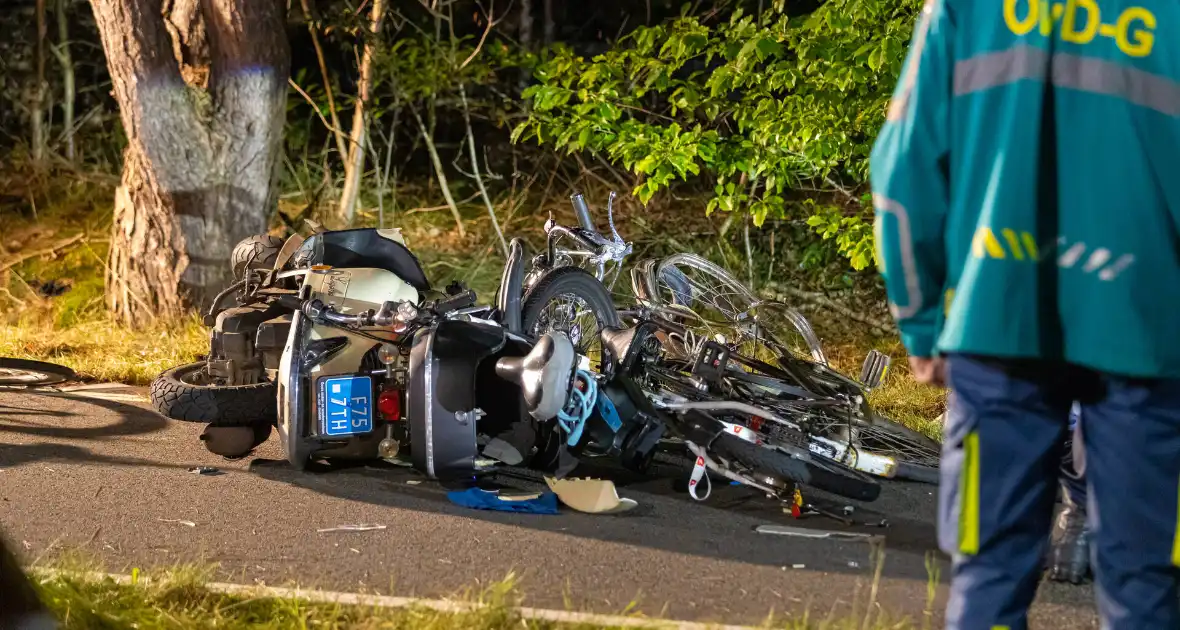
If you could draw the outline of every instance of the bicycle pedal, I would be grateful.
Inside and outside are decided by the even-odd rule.
[[[858,380],[859,380],[866,390],[871,390],[880,386],[883,382],[891,364],[891,357],[876,350],[870,350],[863,363],[861,372]]]

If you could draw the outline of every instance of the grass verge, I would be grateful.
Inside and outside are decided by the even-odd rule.
[[[275,596],[260,590],[246,589],[228,594],[209,581],[212,569],[184,567],[137,579],[133,585],[79,571],[35,572],[34,584],[43,602],[68,630],[94,630],[114,628],[159,629],[200,628],[238,630],[257,630],[287,628],[319,628],[335,630],[362,630],[396,628],[419,630],[492,630],[509,629],[600,630],[610,628],[703,628],[709,624],[683,624],[629,614],[617,617],[594,615],[564,615],[522,608],[513,576],[482,590],[462,593],[443,602],[421,602],[402,607],[317,601],[297,596]],[[876,605],[869,605],[866,612],[842,617],[815,617],[807,613],[786,619],[769,619],[757,627],[787,630],[913,630],[919,627],[907,619],[892,619]],[[555,620],[559,616],[571,621]]]

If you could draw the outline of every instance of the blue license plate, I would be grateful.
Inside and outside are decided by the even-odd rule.
[[[373,390],[371,376],[350,376],[321,378],[318,382],[318,409],[323,435],[330,437],[348,436],[369,433],[373,428]]]

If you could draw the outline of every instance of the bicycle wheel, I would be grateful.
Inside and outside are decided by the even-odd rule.
[[[67,381],[76,377],[73,370],[65,366],[39,361],[8,358],[0,358],[0,386],[43,386],[55,384]]]
[[[928,483],[938,483],[941,446],[937,441],[875,413],[868,404],[854,382],[829,368],[814,366],[813,374],[821,384],[833,390],[820,393],[822,399],[831,401],[831,405],[817,405],[804,411],[783,408],[814,393],[767,376],[732,372],[727,380],[740,397],[749,399],[752,404],[766,407],[786,415],[802,415],[801,423],[805,423],[809,434],[839,443],[850,453],[871,454],[888,458],[897,464],[893,478]]]
[[[792,480],[800,484],[859,501],[870,502],[879,498],[881,486],[867,476],[833,461],[817,457],[800,459],[774,448],[752,443],[722,432],[710,446],[711,450],[724,459],[738,462],[756,472],[767,473]]]
[[[892,458],[898,465],[893,478],[938,485],[940,479],[939,466],[942,446],[935,440],[886,418],[874,414],[870,423],[861,421],[843,425],[831,434],[860,450]]]
[[[781,302],[760,300],[747,286],[723,268],[699,256],[691,254],[678,254],[665,258],[645,273],[649,286],[642,296],[637,297],[665,308],[664,314],[694,331],[686,343],[686,353],[692,356],[705,339],[720,340],[741,354],[772,364],[785,354],[811,359],[823,365],[827,362],[817,336],[804,316]]]
[[[560,267],[550,271],[536,281],[525,296],[522,307],[522,325],[525,333],[535,339],[549,331],[561,331],[569,336],[578,354],[589,358],[592,368],[601,370],[603,358],[601,332],[606,327],[620,327],[620,318],[607,288],[592,275],[577,267]]]
[[[745,412],[730,410],[713,410],[708,412],[709,416],[756,430],[766,442],[762,444],[754,444],[727,433],[720,433],[707,448],[748,478],[761,479],[767,476],[784,481],[789,481],[860,501],[874,501],[880,493],[880,486],[873,478],[836,461],[821,457],[810,452],[807,434],[783,424],[755,418]],[[708,391],[690,376],[671,368],[649,366],[650,388],[656,398],[668,403],[683,401],[724,402],[727,398]]]

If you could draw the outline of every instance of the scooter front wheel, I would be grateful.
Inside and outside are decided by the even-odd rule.
[[[275,385],[269,382],[236,386],[218,385],[209,378],[204,361],[171,368],[160,375],[150,384],[150,398],[154,408],[163,415],[174,420],[208,423],[219,426],[251,426],[258,424],[269,426],[276,420]]]

